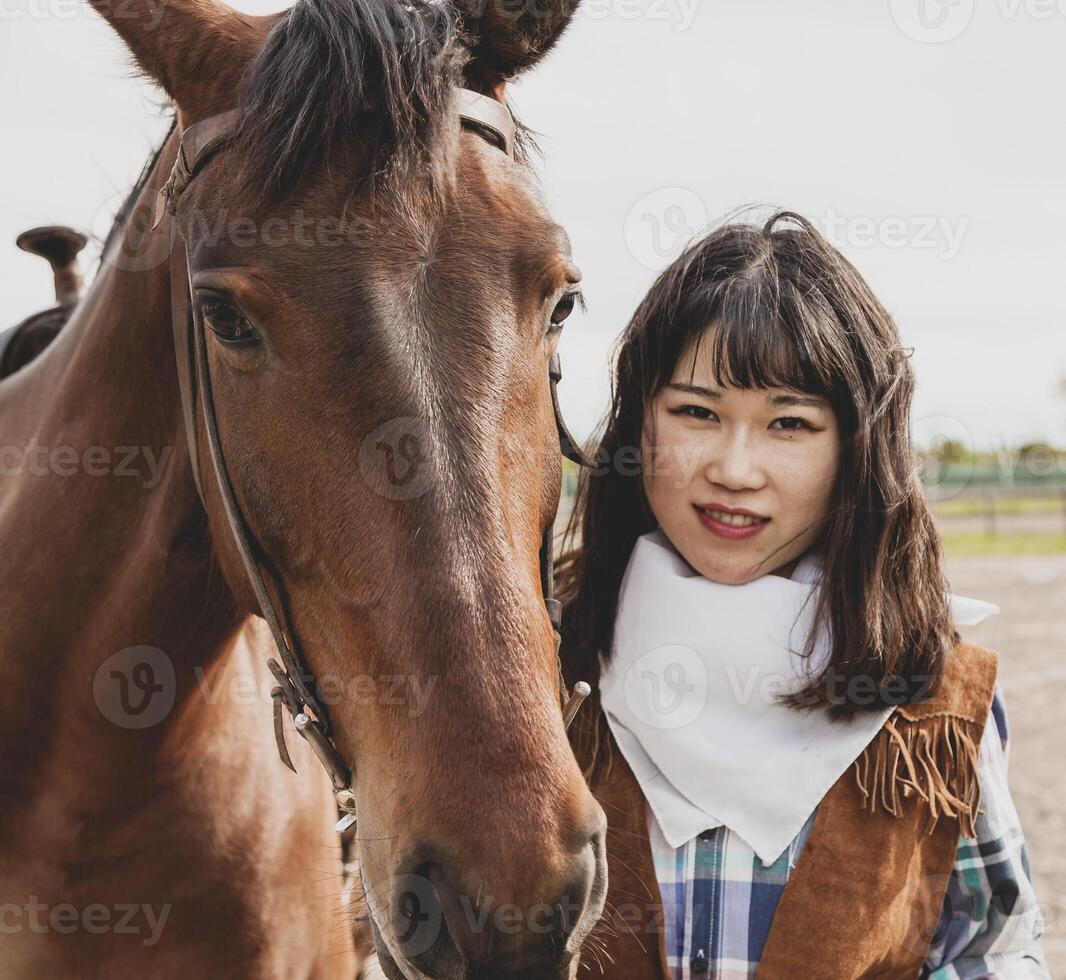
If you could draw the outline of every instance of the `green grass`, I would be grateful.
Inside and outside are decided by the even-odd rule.
[[[1032,555],[1066,554],[1066,534],[1045,534],[1031,533],[1001,534],[990,536],[980,533],[957,533],[947,532],[942,535],[945,551],[948,558],[972,557],[1014,557]]]
[[[1062,512],[1064,506],[1062,498],[1058,496],[1030,497],[1003,497],[995,499],[995,511],[997,515],[1018,515]],[[939,517],[973,517],[982,516],[989,510],[989,503],[986,499],[971,497],[962,499],[951,499],[931,504],[934,514]]]

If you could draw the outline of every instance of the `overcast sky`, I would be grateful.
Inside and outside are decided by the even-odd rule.
[[[571,320],[564,335],[562,401],[573,428],[584,437],[606,407],[608,349],[653,278],[692,234],[741,205],[784,206],[808,215],[854,261],[896,318],[917,370],[916,431],[968,437],[978,447],[1004,446],[1039,437],[1066,443],[1066,399],[1056,394],[1056,378],[1066,373],[1066,243],[1066,136],[1062,102],[1066,87],[1066,0],[865,0],[587,0],[568,34],[548,60],[515,87],[514,100],[523,120],[542,134],[542,177],[555,213],[571,234],[591,308]],[[112,215],[165,130],[159,92],[134,80],[123,48],[84,0],[0,0],[0,68],[5,146],[0,158],[0,323],[7,324],[52,301],[47,264],[14,248],[17,231],[57,221],[105,235]],[[287,5],[241,0],[239,8],[261,14]],[[89,246],[84,269],[91,274],[99,249]]]

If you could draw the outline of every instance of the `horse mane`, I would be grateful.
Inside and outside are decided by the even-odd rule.
[[[392,175],[400,182],[436,180],[449,171],[443,158],[449,142],[441,138],[450,118],[452,91],[469,56],[453,4],[428,0],[300,0],[276,23],[244,75],[239,100],[243,113],[235,138],[245,151],[239,187],[257,201],[278,204],[297,186],[308,171],[325,160],[333,149],[352,144],[356,133],[362,153],[357,171],[350,175],[352,192],[366,181]]]

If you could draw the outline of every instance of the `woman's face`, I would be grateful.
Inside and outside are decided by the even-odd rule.
[[[656,519],[676,549],[697,572],[716,582],[738,585],[770,572],[789,576],[799,556],[818,539],[829,510],[840,457],[838,422],[826,399],[786,388],[745,390],[723,386],[712,376],[708,360],[709,338],[705,337],[694,367],[691,352],[681,357],[670,383],[652,400],[645,417],[642,449],[644,490]],[[727,509],[751,513],[756,518],[721,513]]]

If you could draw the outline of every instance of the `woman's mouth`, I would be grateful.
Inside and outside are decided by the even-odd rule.
[[[713,533],[720,537],[731,540],[747,539],[758,533],[771,519],[741,513],[729,512],[710,507],[706,508],[693,504],[694,508],[704,526]]]

